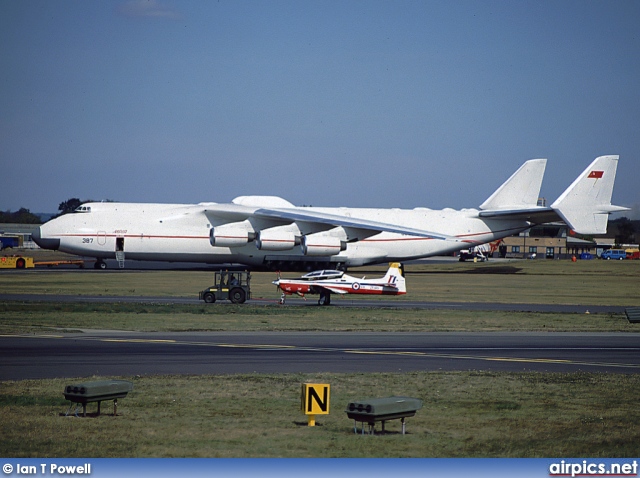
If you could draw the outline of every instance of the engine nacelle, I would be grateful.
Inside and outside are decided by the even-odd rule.
[[[292,249],[299,241],[294,233],[290,231],[261,230],[257,234],[255,242],[257,249],[268,251],[283,251]]]
[[[325,235],[310,235],[302,237],[301,245],[302,253],[308,256],[319,256],[334,255],[338,254],[342,251],[346,250],[347,246],[346,242],[337,237]]]
[[[254,239],[255,233],[251,232],[244,228],[220,226],[219,227],[215,227],[210,230],[210,242],[213,247],[236,247],[243,246]]]

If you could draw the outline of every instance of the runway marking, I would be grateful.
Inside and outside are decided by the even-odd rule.
[[[299,349],[295,346],[283,345],[279,345],[257,344],[210,344],[219,347],[234,348],[238,348],[261,349]]]
[[[542,358],[536,359],[531,358],[531,359],[514,358],[504,357],[500,357],[490,358],[490,357],[485,360],[495,361],[516,362],[529,362],[552,363],[567,363],[571,364],[575,362],[569,360],[555,359],[546,359]]]
[[[498,361],[509,362],[534,363],[542,363],[576,365],[604,367],[629,368],[640,368],[640,364],[611,363],[601,362],[592,362],[576,361],[560,359],[509,357],[499,357],[450,354],[444,354],[423,352],[377,351],[355,350],[345,350],[342,352],[353,354],[386,355],[401,355],[422,356],[428,358],[445,358],[463,360]]]
[[[0,337],[12,337],[33,338],[53,338],[62,339],[66,336],[49,334],[33,335],[26,335],[6,334],[0,334]]]
[[[154,339],[117,339],[107,338],[105,339],[97,339],[97,340],[105,342],[131,343],[168,343],[170,344],[175,343],[179,343],[175,340],[171,340],[167,339],[168,340]]]

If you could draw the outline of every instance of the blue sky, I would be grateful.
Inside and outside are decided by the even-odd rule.
[[[597,155],[620,154],[614,203],[636,208],[632,216],[640,218],[639,168],[640,146],[640,1],[300,1],[236,0],[202,1],[152,0],[70,1],[0,0],[0,155],[4,180],[0,193],[0,209],[51,213],[68,198],[141,202],[226,202],[242,194],[279,195],[298,205],[372,207],[477,207],[526,159],[549,158],[542,195],[553,201]]]

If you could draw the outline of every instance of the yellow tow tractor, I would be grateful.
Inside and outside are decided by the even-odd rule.
[[[34,268],[34,261],[32,257],[16,256],[2,256],[0,259],[0,268],[15,269]]]

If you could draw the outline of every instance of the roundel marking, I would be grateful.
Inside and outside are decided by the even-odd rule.
[[[352,288],[355,290],[359,290],[360,288],[360,284],[356,282],[352,284]]]

